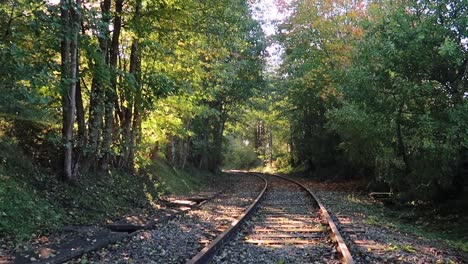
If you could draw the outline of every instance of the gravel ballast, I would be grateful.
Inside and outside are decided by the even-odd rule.
[[[382,217],[367,214],[366,208],[373,207],[382,207],[378,202],[364,195],[351,193],[342,183],[320,182],[308,179],[297,178],[315,193],[329,211],[344,238],[347,245],[356,263],[448,263],[452,264],[459,263],[467,263],[468,259],[461,253],[447,245],[443,241],[425,238],[420,236],[415,233],[402,231],[398,228],[386,225],[386,220]]]
[[[84,260],[88,263],[184,263],[193,256],[218,235],[247,208],[256,197],[263,187],[264,182],[256,176],[238,173],[227,176],[216,190],[224,189],[222,193],[199,208],[187,212],[165,223],[158,223],[153,230],[141,230],[126,243],[115,244],[101,250],[87,254],[72,262],[79,263]]]
[[[340,263],[333,244],[325,227],[321,224],[318,208],[310,197],[295,184],[285,180],[274,177],[268,177],[270,184],[266,197],[260,204],[258,209],[252,217],[232,241],[226,244],[214,258],[212,263],[327,263]],[[252,238],[266,236],[266,240],[271,241],[263,244]],[[297,228],[319,230],[312,233],[297,232]],[[276,227],[272,227],[271,220],[279,217],[285,221],[273,222]],[[296,228],[285,231],[287,225],[292,225]],[[272,230],[267,234],[258,231],[266,229]],[[299,238],[291,238],[295,234]],[[313,236],[313,238],[304,237],[302,236]],[[269,238],[277,236],[281,238]]]

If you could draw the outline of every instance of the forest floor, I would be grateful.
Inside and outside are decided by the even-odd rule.
[[[357,263],[468,263],[468,253],[466,249],[466,233],[468,220],[467,216],[453,215],[439,216],[409,208],[389,208],[370,198],[364,193],[360,192],[356,182],[325,182],[302,178],[298,178],[317,194],[329,211],[336,222]],[[242,208],[246,196],[252,198],[257,188],[247,188],[253,186],[251,182],[244,182],[237,178],[225,174],[206,184],[190,195],[202,195],[208,192],[214,193],[224,190],[225,194],[208,201],[200,207],[181,214],[180,208],[156,207],[152,206],[136,210],[126,216],[136,215],[143,216],[147,219],[162,219],[153,228],[137,231],[132,235],[121,239],[103,248],[74,259],[72,263],[184,263],[186,259],[198,251],[203,245],[198,242],[207,235],[206,228],[213,228],[219,220],[229,216],[220,214],[221,210],[212,210],[227,205]],[[1,240],[3,252],[26,251],[33,248],[37,249],[52,244],[65,244],[78,233],[85,239],[85,244],[95,244],[94,238],[88,236],[101,232],[108,222],[104,220],[92,225],[85,226],[81,234],[78,229],[47,234],[42,234],[14,249],[9,241]],[[188,194],[166,195],[164,199],[171,200],[184,199]],[[35,251],[43,256],[53,257],[59,252],[53,251]],[[35,262],[41,258],[36,255],[23,255],[26,260]],[[176,216],[164,220],[164,215]],[[86,234],[87,230],[92,230],[91,234]],[[251,191],[246,193],[242,189]],[[253,258],[251,263],[256,263]]]
[[[223,176],[193,169],[182,170],[173,167],[162,159],[155,159],[137,175],[123,171],[113,170],[104,175],[98,174],[81,175],[78,183],[61,182],[54,171],[40,166],[39,162],[35,160],[17,138],[11,138],[2,134],[9,123],[0,119],[0,263],[21,252],[27,252],[42,245],[67,244],[75,238],[90,239],[87,244],[99,243],[98,238],[117,240],[124,237],[110,233],[104,226],[116,220],[137,215],[147,219],[164,217],[168,214],[178,213],[178,208],[169,208],[165,212],[161,199],[172,199],[171,195],[185,196],[190,193],[218,187],[222,184]],[[39,253],[45,256],[57,255],[57,251],[44,251]],[[26,258],[30,260],[38,260],[36,252]]]
[[[369,197],[358,189],[359,182],[339,182],[319,181],[308,179],[298,178],[304,183],[315,193],[330,212],[332,217],[337,224],[353,256],[358,263],[468,263],[468,215],[447,214],[443,215],[435,214],[433,210],[422,209],[407,207],[397,207],[389,208],[380,202]]]
[[[232,210],[238,208],[243,211],[257,195],[262,185],[257,188],[251,188],[263,182],[253,176],[246,176],[254,179],[241,180],[223,173],[217,175],[207,182],[205,174],[192,175],[191,179],[203,183],[203,187],[189,193],[185,192],[172,193],[161,196],[157,203],[140,208],[116,218],[112,221],[105,219],[90,225],[67,226],[55,232],[41,235],[13,248],[14,244],[4,239],[0,240],[0,263],[29,263],[44,262],[61,263],[65,261],[69,263],[129,263],[133,262],[142,263],[154,262],[159,263],[184,263],[186,258],[194,254],[205,245],[198,240],[206,239],[208,229],[213,229],[209,233],[216,232],[216,222],[230,224],[233,220]],[[187,204],[191,198],[205,203],[201,208],[199,204]],[[93,251],[73,258],[77,251],[89,251]],[[124,232],[114,232],[116,227]],[[141,230],[130,229],[136,227]]]

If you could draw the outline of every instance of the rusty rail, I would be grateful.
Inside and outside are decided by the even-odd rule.
[[[251,174],[259,177],[265,181],[265,185],[263,189],[252,204],[248,208],[239,218],[239,219],[233,222],[230,227],[226,230],[190,260],[185,263],[187,264],[196,264],[207,263],[211,258],[232,235],[235,234],[242,224],[253,212],[263,197],[268,187],[268,181],[261,175],[257,173],[251,173]],[[340,259],[343,264],[353,264],[355,263],[339,231],[336,225],[333,221],[328,212],[316,195],[308,188],[298,181],[279,175],[272,175],[292,182],[296,184],[307,191],[307,192],[316,203],[319,206],[322,217],[327,222],[331,237],[336,244],[337,250],[340,254]],[[235,172],[241,172],[240,170]]]
[[[237,232],[240,227],[245,221],[254,211],[254,210],[263,197],[268,187],[268,183],[264,176],[252,174],[262,179],[265,183],[264,187],[260,193],[254,201],[238,219],[231,224],[231,226],[222,233],[214,240],[210,244],[205,247],[196,255],[193,258],[186,262],[186,264],[196,264],[207,263],[211,258],[221,247],[229,238]]]
[[[353,264],[355,263],[350,252],[343,239],[336,225],[332,219],[328,212],[324,206],[315,194],[308,188],[301,183],[295,180],[283,176],[277,175],[273,175],[295,183],[305,189],[309,194],[315,201],[319,207],[323,218],[327,222],[332,239],[335,241],[337,249],[341,256],[341,262],[344,264]]]

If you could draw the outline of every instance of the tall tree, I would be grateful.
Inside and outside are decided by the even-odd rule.
[[[340,104],[341,93],[339,89],[343,82],[346,68],[350,65],[350,57],[358,40],[363,33],[358,22],[362,17],[362,7],[360,1],[342,0],[328,0],[316,1],[302,0],[294,2],[290,8],[294,11],[288,19],[280,25],[280,31],[277,35],[278,42],[284,47],[283,62],[279,70],[281,81],[279,85],[283,87],[289,109],[286,109],[285,114],[289,116],[291,127],[291,145],[295,151],[291,155],[300,163],[304,164],[308,171],[312,172],[317,168],[331,167],[336,168],[345,168],[346,163],[339,166],[333,165],[341,160],[341,154],[337,149],[338,139],[335,133],[328,131],[325,126],[327,121],[325,115],[328,109],[336,107]]]
[[[102,158],[100,162],[101,171],[102,170],[106,171],[111,160],[112,156],[111,146],[114,138],[115,128],[115,106],[117,103],[117,88],[118,62],[122,24],[123,0],[115,0],[115,6],[112,37],[107,52],[110,75],[109,86],[104,91],[104,95],[105,99],[104,104],[104,119],[105,123],[104,125],[102,149],[103,151]]]
[[[467,7],[457,1],[428,1],[408,2],[404,1],[392,2],[385,2],[385,9],[378,5],[370,5],[371,23],[366,23],[367,32],[357,51],[347,75],[347,83],[343,88],[345,103],[341,109],[332,110],[329,114],[329,126],[340,134],[343,141],[341,145],[353,163],[361,167],[367,167],[374,180],[387,183],[394,191],[408,194],[409,199],[423,199],[447,198],[455,193],[460,194],[462,186],[467,183],[460,176],[466,163],[463,159],[466,148],[466,133],[460,132],[468,125],[459,116],[466,107],[466,98],[459,93],[466,94],[467,55],[468,50],[463,41],[466,37],[466,27],[461,25],[466,22]],[[420,191],[413,192],[415,188]]]
[[[73,127],[75,122],[76,100],[76,93],[78,61],[78,37],[81,17],[80,12],[80,0],[73,1],[69,0],[61,0],[60,3],[62,27],[61,52],[61,76],[62,98],[62,110],[63,114],[62,125],[63,149],[64,154],[63,159],[63,167],[64,177],[68,180],[75,180],[79,163],[73,163],[73,148],[74,144]]]

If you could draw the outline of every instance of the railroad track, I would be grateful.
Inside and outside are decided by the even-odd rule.
[[[265,181],[264,187],[253,203],[234,221],[219,236],[214,239],[186,264],[192,264],[207,263],[211,261],[215,263],[320,263],[354,263],[352,258],[339,232],[325,208],[313,193],[301,184],[293,180],[281,176],[254,174]]]

